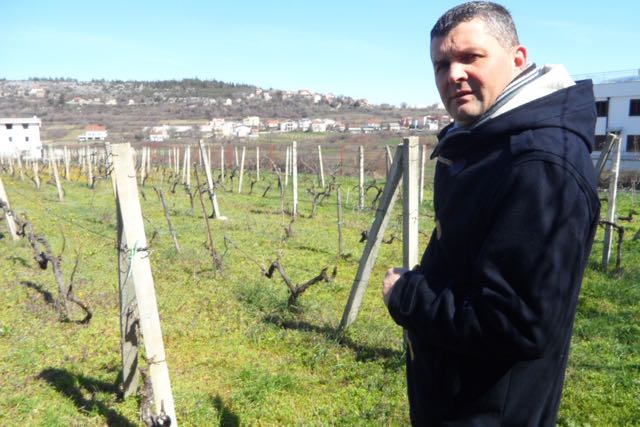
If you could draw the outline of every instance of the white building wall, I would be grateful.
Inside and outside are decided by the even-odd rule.
[[[42,144],[40,138],[40,119],[35,118],[0,119],[0,155],[7,156],[11,156],[21,154],[28,158],[37,159],[41,158]]]
[[[107,136],[107,131],[85,131],[85,136],[87,140],[99,140],[103,141],[106,140]]]
[[[605,135],[611,131],[619,131],[622,140],[623,152],[626,151],[627,139],[627,135],[640,135],[640,116],[629,116],[630,101],[633,99],[640,99],[640,81],[630,81],[626,82],[604,83],[594,85],[594,95],[597,101],[603,101],[608,100],[608,117],[599,117],[596,122],[595,135]]]
[[[259,127],[260,125],[260,120],[259,116],[250,116],[243,119],[243,123],[245,126],[254,127]]]

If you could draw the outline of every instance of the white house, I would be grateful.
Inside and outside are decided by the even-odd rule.
[[[324,120],[316,119],[312,121],[311,127],[311,131],[314,132],[326,132],[327,130],[327,124]]]
[[[227,136],[232,136],[234,133],[234,128],[236,127],[237,123],[229,121],[230,122],[225,122],[220,125],[217,129],[216,133],[222,134],[222,136],[229,137]]]
[[[35,116],[31,118],[0,118],[0,155],[4,156],[21,154],[28,158],[35,159],[41,158],[42,152],[42,144],[40,138],[40,134],[41,120]]]
[[[243,119],[243,125],[251,127],[256,127],[256,128],[260,126],[260,120],[259,116],[248,116]]]
[[[30,96],[34,96],[38,98],[44,98],[46,95],[46,91],[43,87],[39,86],[35,86],[30,89],[29,94]]]
[[[622,157],[640,157],[640,70],[634,70],[634,75],[616,76],[612,74],[601,74],[599,79],[594,79],[594,95],[596,99],[596,105],[597,119],[595,132],[596,136],[596,150],[600,150],[605,142],[607,133],[612,132],[619,132],[622,140]]]
[[[162,127],[153,127],[149,132],[149,138],[151,142],[162,142],[167,139],[169,138],[168,132],[166,128]]]
[[[280,130],[283,132],[290,132],[294,131],[298,129],[298,123],[293,121],[284,121],[280,123]]]
[[[209,123],[209,124],[212,128],[214,133],[220,134],[226,121],[224,118],[212,118]]]
[[[105,141],[108,135],[107,130],[105,126],[94,124],[92,124],[85,127],[85,133],[77,137],[79,142],[90,141]]]
[[[214,130],[213,126],[210,124],[205,124],[203,125],[199,125],[199,129],[200,133],[203,138],[208,138],[212,136],[213,136]]]
[[[279,129],[280,126],[280,122],[279,121],[275,119],[270,119],[272,120],[267,120],[266,124],[266,128],[269,130],[275,130]]]
[[[399,132],[400,130],[400,124],[397,122],[391,122],[387,124],[387,130],[388,130],[392,132]]]
[[[251,127],[244,125],[240,125],[235,127],[234,132],[235,136],[242,138],[246,138],[250,135],[252,130]]]
[[[437,118],[430,116],[424,116],[423,119],[423,128],[429,131],[438,131],[439,129],[439,121]]]
[[[301,131],[306,132],[310,130],[311,128],[312,121],[311,120],[307,118],[302,118],[298,123],[298,127]]]

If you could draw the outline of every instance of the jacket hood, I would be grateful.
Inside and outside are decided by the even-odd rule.
[[[474,140],[494,139],[498,137],[544,128],[557,128],[569,131],[579,136],[580,140],[584,143],[589,152],[593,151],[596,115],[592,80],[577,81],[575,85],[554,92],[518,106],[495,117],[490,118],[472,129],[456,127],[452,124],[443,129],[438,136],[439,141],[430,158],[436,158],[439,153],[449,145],[458,143],[472,135]]]

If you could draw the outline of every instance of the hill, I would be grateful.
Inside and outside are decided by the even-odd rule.
[[[276,89],[265,89],[247,84],[226,83],[215,80],[188,79],[159,81],[109,81],[103,80],[81,81],[65,78],[32,78],[28,80],[0,80],[0,117],[29,117],[35,115],[43,119],[43,138],[54,140],[67,135],[70,127],[80,129],[91,122],[108,126],[111,138],[130,140],[144,127],[158,125],[172,121],[203,123],[215,117],[238,119],[249,116],[258,116],[262,119],[330,118],[344,122],[373,120],[386,121],[398,121],[406,117],[417,117],[429,114],[443,114],[433,106],[427,109],[412,109],[405,106],[397,107],[388,104],[374,105],[363,99],[355,99],[348,96],[316,93],[306,90],[300,90],[295,92]]]

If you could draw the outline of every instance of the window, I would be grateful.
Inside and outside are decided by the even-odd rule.
[[[629,112],[629,116],[640,116],[640,99],[631,99],[630,102]]]
[[[606,143],[607,137],[606,135],[595,135],[595,150],[597,151],[601,151],[604,147]]]
[[[25,142],[29,142],[29,138],[27,135],[25,138]]]
[[[29,125],[25,123],[26,124],[22,124],[23,128],[24,129],[28,129]]]
[[[13,139],[10,135],[9,140],[9,142],[12,142]]]
[[[12,124],[7,124],[5,125],[7,130],[11,130],[13,126]]]
[[[627,142],[626,151],[629,152],[640,152],[640,135],[628,135],[627,138]]]
[[[597,117],[607,117],[608,115],[608,101],[596,101],[596,107]]]

